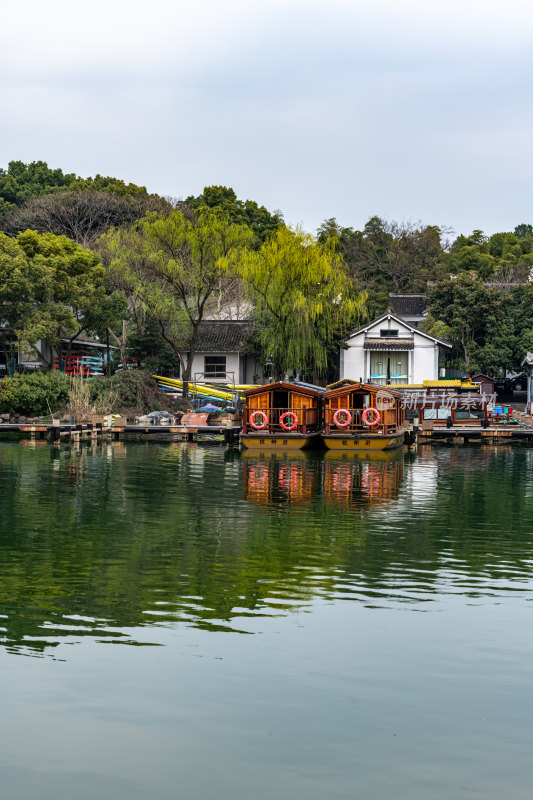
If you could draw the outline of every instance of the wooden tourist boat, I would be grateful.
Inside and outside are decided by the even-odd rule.
[[[405,432],[404,413],[399,392],[389,386],[382,386],[345,379],[329,387],[323,395],[324,405],[324,427],[323,440],[327,448],[341,451],[358,450],[389,450],[403,445]]]
[[[245,401],[241,439],[244,446],[251,449],[262,450],[273,448],[280,449],[302,449],[320,440],[321,417],[321,397],[323,389],[306,384],[279,381],[250,389],[244,391]]]

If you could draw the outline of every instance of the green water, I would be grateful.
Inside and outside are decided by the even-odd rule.
[[[335,460],[324,457],[251,458],[213,446],[106,443],[56,451],[46,443],[4,442],[0,444],[0,665],[2,684],[0,772],[5,800],[166,800],[171,798],[233,800],[325,800],[330,797],[369,800],[447,800],[475,796],[493,799],[530,800],[533,789],[532,733],[533,623],[533,450],[478,448],[423,449],[416,457],[400,454],[390,459]]]

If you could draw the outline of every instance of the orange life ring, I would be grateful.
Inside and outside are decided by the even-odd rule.
[[[296,414],[292,411],[288,411],[281,415],[279,419],[279,423],[282,429],[286,431],[291,431],[295,429],[298,424],[298,418]],[[292,425],[286,425],[284,421],[288,416],[292,421]]]
[[[378,410],[374,408],[370,407],[363,411],[362,417],[363,423],[369,427],[373,427],[379,424],[380,420],[380,414]],[[374,421],[369,421],[369,415],[371,414],[375,415]]]
[[[250,415],[249,421],[251,426],[254,430],[261,430],[265,428],[268,422],[268,417],[263,411],[257,410]],[[258,415],[260,418],[260,422],[256,423],[254,420]]]
[[[350,424],[352,420],[352,416],[350,412],[346,409],[339,408],[333,416],[333,421],[336,426],[340,428],[347,428]],[[345,421],[343,422],[339,421],[340,414],[345,415]]]

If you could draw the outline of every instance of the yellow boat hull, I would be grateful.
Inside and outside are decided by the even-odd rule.
[[[404,442],[404,430],[400,432],[386,435],[380,434],[363,433],[362,435],[342,435],[338,434],[330,435],[323,435],[323,441],[326,447],[331,450],[350,451],[355,451],[363,450],[370,451],[374,450],[378,451],[389,450],[402,446]]]
[[[320,434],[314,433],[305,435],[301,434],[287,434],[283,435],[269,434],[262,435],[258,434],[241,434],[240,439],[244,447],[253,450],[299,450],[305,448],[320,441]]]

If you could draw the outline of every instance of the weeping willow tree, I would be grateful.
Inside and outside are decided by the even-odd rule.
[[[247,249],[239,254],[236,266],[255,305],[259,326],[259,339],[264,363],[272,355],[274,376],[278,379],[290,370],[319,375],[326,371],[332,348],[361,315],[366,299],[366,293],[355,295],[341,257],[336,251],[332,240],[321,244],[300,229],[281,227],[257,250]]]

